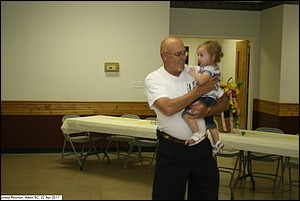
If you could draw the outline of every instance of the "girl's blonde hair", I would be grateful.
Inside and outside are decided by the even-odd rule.
[[[215,63],[219,63],[221,60],[221,59],[224,55],[223,50],[222,52],[222,48],[218,41],[213,41],[209,40],[211,41],[207,41],[201,44],[197,47],[197,50],[202,47],[206,49],[208,53],[211,57],[214,57],[214,61]]]

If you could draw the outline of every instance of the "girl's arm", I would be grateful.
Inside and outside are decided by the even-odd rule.
[[[202,85],[206,83],[209,79],[210,78],[210,74],[206,72],[200,73],[197,72],[195,68],[190,68],[189,70],[189,74],[195,79],[198,85]]]

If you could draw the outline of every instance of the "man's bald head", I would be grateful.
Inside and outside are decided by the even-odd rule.
[[[172,36],[170,36],[166,38],[161,42],[160,52],[162,53],[165,52],[169,52],[170,49],[174,49],[174,47],[179,46],[184,46],[183,42],[179,38]]]

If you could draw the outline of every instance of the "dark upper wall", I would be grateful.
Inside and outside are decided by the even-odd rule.
[[[255,11],[259,11],[283,4],[292,4],[299,5],[299,1],[171,1],[170,3],[170,7],[173,8],[186,8],[207,9],[214,9],[233,10],[238,10]]]

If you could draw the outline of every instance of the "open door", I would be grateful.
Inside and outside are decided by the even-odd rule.
[[[236,56],[235,77],[235,81],[236,83],[243,82],[243,86],[241,87],[240,92],[237,96],[237,101],[240,108],[240,112],[239,123],[245,128],[247,128],[247,120],[248,100],[248,89],[249,77],[248,79],[249,73],[249,68],[250,48],[250,41],[248,40],[244,40],[236,43]]]

